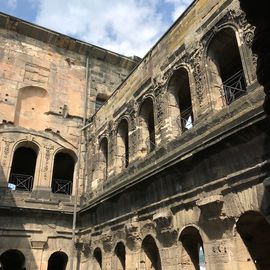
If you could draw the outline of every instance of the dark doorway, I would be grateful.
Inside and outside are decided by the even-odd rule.
[[[71,195],[72,193],[73,176],[75,163],[73,158],[70,154],[60,152],[55,155],[53,172],[52,187],[52,191],[53,193],[57,193]]]
[[[93,268],[95,270],[101,270],[102,268],[102,254],[100,248],[96,248],[94,251],[93,256],[94,261],[92,262],[94,263]]]
[[[178,130],[179,128],[183,132],[193,127],[193,114],[191,94],[190,88],[189,77],[188,71],[184,68],[179,68],[181,69],[176,70],[171,78],[168,86],[169,100],[169,107],[170,115],[172,122],[173,133],[175,136],[179,133]]]
[[[50,257],[48,262],[48,266],[47,270],[65,270],[68,260],[68,255],[67,257],[66,253],[58,251],[59,252],[54,252]]]
[[[147,270],[153,269],[154,270],[161,270],[161,262],[158,248],[152,236],[149,235],[145,237],[142,243],[142,246],[140,260],[141,268]]]
[[[18,250],[9,250],[5,252],[0,256],[0,266],[2,262],[2,266],[1,270],[25,270],[25,258],[23,254],[23,253]]]
[[[211,78],[212,83],[217,82],[219,76],[221,85],[219,86],[221,91],[222,91],[227,105],[231,103],[238,98],[243,95],[246,91],[246,85],[241,58],[237,41],[235,33],[232,28],[224,28],[215,34],[210,43],[208,49],[208,63],[210,68]]]
[[[120,242],[120,243],[117,244],[115,249],[116,261],[116,270],[125,270],[126,268],[126,253],[124,244]]]
[[[236,225],[237,230],[240,235],[250,254],[255,264],[257,269],[264,270],[270,270],[270,258],[269,254],[270,240],[270,226],[265,219],[260,213],[254,211],[250,211],[243,214],[239,219]]]
[[[151,98],[146,98],[143,102],[141,106],[139,117],[140,121],[141,135],[142,144],[141,147],[141,151],[143,156],[150,152],[154,150],[156,146],[155,133],[154,112],[153,102]]]
[[[202,239],[199,232],[195,227],[189,226],[182,231],[182,232],[180,236],[180,241],[182,244],[182,246],[181,263],[185,270],[186,269],[191,269],[198,270],[202,268],[200,267],[205,267],[205,259],[203,245]]]
[[[35,172],[37,156],[37,152],[31,148],[29,147],[18,147],[14,153],[11,169],[9,181],[9,187],[12,189],[27,191],[31,191],[33,187],[34,176]]]

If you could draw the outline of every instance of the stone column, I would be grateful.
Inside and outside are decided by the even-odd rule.
[[[173,127],[171,126],[171,122],[168,116],[168,104],[167,99],[168,101],[168,96],[166,91],[165,86],[160,86],[155,90],[156,102],[156,118],[155,127],[157,131],[156,134],[156,142],[157,146],[163,143],[167,143],[170,136],[171,138],[173,134],[168,134],[171,133],[167,131],[169,131],[173,128],[179,128],[177,127]]]
[[[12,163],[11,159],[13,155],[11,152],[12,146],[14,144],[14,140],[12,139],[7,138],[3,138],[1,142],[0,143],[1,144],[0,151],[1,156],[0,173],[0,188],[7,188],[8,179],[11,167],[11,163]]]
[[[38,194],[37,196],[39,197],[48,198],[51,191],[52,176],[53,164],[53,157],[54,147],[51,145],[44,144],[39,153],[36,164],[35,177],[33,187],[34,194]]]

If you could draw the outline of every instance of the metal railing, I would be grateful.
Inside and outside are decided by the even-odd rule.
[[[33,182],[33,177],[32,175],[28,175],[22,174],[12,173],[11,176],[9,183],[9,185],[8,185],[10,189],[15,190],[30,191],[32,190]]]
[[[60,179],[53,179],[52,190],[53,193],[58,193],[63,194],[70,195],[72,191],[72,181],[68,180]]]
[[[243,70],[240,70],[232,76],[225,81],[223,83],[221,86],[221,92],[223,89],[224,93],[221,93],[225,96],[226,104],[228,105],[235,101],[235,100],[241,96],[246,93],[246,84]]]
[[[182,113],[177,117],[177,119],[176,120],[179,128],[184,132],[187,130],[191,129],[193,126],[193,115],[192,106],[189,107],[184,110],[180,112]]]

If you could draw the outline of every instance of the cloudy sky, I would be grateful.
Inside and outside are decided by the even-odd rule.
[[[154,44],[169,27],[181,14],[193,0],[0,0],[0,11],[4,12],[70,36],[105,48],[128,56],[136,55],[142,57]]]

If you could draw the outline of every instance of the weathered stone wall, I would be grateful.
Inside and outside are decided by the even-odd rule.
[[[144,127],[141,118],[141,109],[146,100],[153,100],[153,116],[155,139],[155,147],[159,148],[183,134],[183,125],[179,119],[179,106],[172,104],[171,89],[176,72],[182,69],[186,71],[188,75],[193,119],[193,125],[200,124],[215,113],[224,110],[227,106],[223,91],[222,81],[218,69],[212,62],[219,62],[221,57],[217,53],[212,60],[209,50],[209,46],[214,38],[227,29],[233,33],[237,51],[242,67],[247,92],[251,92],[256,88],[255,59],[250,49],[253,29],[246,21],[243,14],[239,9],[238,1],[196,1],[171,28],[151,51],[145,57],[139,65],[116,91],[108,101],[93,118],[92,122],[89,127],[89,143],[88,147],[89,165],[89,175],[90,189],[98,191],[98,184],[103,181],[95,175],[100,175],[99,168],[99,145],[104,137],[109,138],[108,145],[108,178],[113,177],[118,174],[117,167],[117,139],[118,126],[124,118],[128,121],[129,129],[129,164],[141,159],[147,151],[144,146],[146,138],[143,134]],[[231,51],[223,52],[230,55]],[[177,107],[173,111],[172,106]]]
[[[1,87],[0,96],[1,170],[1,181],[8,181],[14,151],[19,143],[31,141],[37,144],[40,150],[37,172],[34,187],[38,186],[50,188],[52,169],[55,154],[61,150],[72,152],[76,159],[78,148],[78,138],[83,124],[82,119],[91,117],[95,111],[96,96],[100,94],[108,98],[115,89],[119,85],[135,64],[133,60],[121,56],[72,39],[29,24],[12,17],[1,14],[0,43],[0,83]]]
[[[82,198],[83,206],[79,212],[80,228],[78,238],[81,248],[80,266],[84,269],[189,269],[199,269],[204,265],[207,269],[267,269],[270,263],[264,250],[270,242],[270,227],[261,213],[263,208],[268,206],[263,183],[269,177],[269,123],[262,111],[263,91],[256,81],[255,68],[256,59],[250,49],[254,30],[246,21],[244,15],[239,9],[238,1],[201,1],[195,2],[154,47],[94,117],[89,126],[89,137],[88,154],[89,160],[88,191]],[[179,121],[179,100],[173,103],[171,91],[181,68],[187,71],[190,88],[193,122],[191,128],[183,129],[183,122]],[[244,84],[243,93],[229,101],[226,90],[230,69],[238,74],[240,65],[243,72]],[[128,165],[119,170],[119,153],[123,153],[123,138],[118,128],[124,121],[128,121],[128,149]],[[146,139],[154,144],[154,149],[149,150]],[[231,55],[237,56],[234,61],[227,62]],[[221,51],[226,44],[230,44],[228,51]],[[122,253],[116,248],[122,245]],[[145,134],[148,127],[149,139]],[[229,66],[222,71],[225,65]]]
[[[19,250],[25,258],[25,266],[27,270],[47,269],[50,256],[55,252],[62,252],[69,256],[67,267],[71,268],[71,257],[74,257],[72,234],[72,216],[75,200],[76,188],[79,187],[79,192],[83,191],[82,179],[84,167],[84,133],[79,144],[80,130],[85,122],[95,113],[96,96],[100,95],[107,99],[137,63],[134,60],[28,23],[4,14],[0,14],[0,192],[0,229],[1,233],[0,242],[0,258],[7,250]],[[32,175],[23,175],[18,171],[13,181],[12,167],[15,157],[16,151],[21,149],[33,151],[36,156],[35,166]],[[55,164],[58,154],[62,154],[71,158],[74,164],[73,177],[63,182],[54,179]],[[27,167],[29,155],[18,161],[17,167],[22,163]],[[58,172],[69,169],[59,162]],[[81,151],[81,167],[78,167],[78,156]],[[13,186],[7,188],[12,181]],[[74,258],[74,264],[78,259]],[[14,260],[17,256],[13,254]]]
[[[168,31],[117,89],[103,107],[94,114],[96,96],[107,97],[129,72],[136,63],[132,60],[51,32],[43,30],[5,16],[0,17],[2,38],[6,46],[2,48],[2,88],[3,123],[0,129],[1,184],[6,186],[11,168],[13,153],[18,146],[31,146],[38,151],[34,185],[32,192],[13,191],[5,188],[0,190],[1,212],[0,229],[3,237],[0,242],[0,256],[8,249],[18,249],[24,253],[27,269],[46,269],[52,252],[63,252],[69,256],[67,269],[146,269],[193,270],[205,266],[207,270],[232,269],[269,269],[268,248],[270,241],[270,228],[261,213],[269,204],[263,187],[269,176],[269,123],[262,111],[263,92],[256,81],[255,70],[255,58],[250,51],[253,29],[246,21],[236,0],[197,0]],[[82,125],[82,121],[86,87],[85,70],[87,54],[89,58],[89,79],[87,95],[87,115],[90,119],[81,144],[81,168],[75,167],[75,174],[80,176],[81,205],[73,197],[51,192],[53,161],[58,153],[70,154],[77,159],[79,129]],[[72,222],[71,217],[73,205],[77,203],[78,214],[75,243],[72,239]],[[188,108],[188,118],[182,118]],[[11,88],[12,98],[6,95]],[[182,93],[176,98],[177,90]],[[35,125],[34,117],[39,119]],[[73,258],[74,268],[70,265]]]
[[[52,214],[44,213],[40,213],[40,210],[25,211],[23,217],[21,214],[21,210],[19,208],[11,210],[1,210],[1,214],[0,229],[1,233],[0,250],[0,254],[1,254],[10,249],[19,250],[23,253],[26,263],[25,265],[26,269],[39,269],[46,270],[47,268],[49,257],[55,252],[59,251],[64,252],[70,257],[72,244],[71,237],[71,230],[72,216],[55,212],[52,219]],[[70,267],[69,262],[67,267]]]

